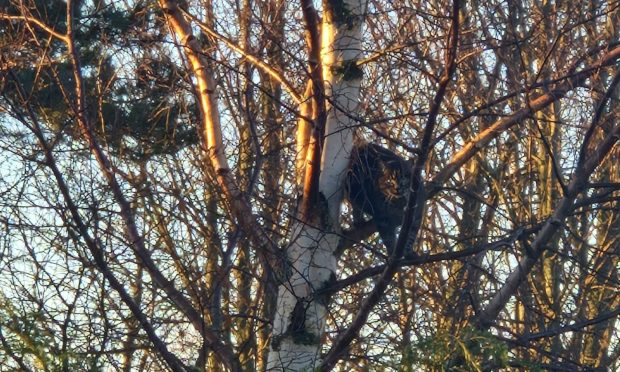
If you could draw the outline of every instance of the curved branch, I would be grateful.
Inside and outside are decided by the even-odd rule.
[[[266,73],[275,80],[281,84],[294,100],[297,105],[302,103],[303,99],[289,81],[278,71],[271,67],[260,59],[252,55],[245,51],[228,38],[218,33],[206,24],[194,16],[181,9],[182,13],[196,23],[198,27],[210,36],[223,42],[230,48],[242,56],[253,65]]]
[[[76,115],[78,126],[105,178],[120,209],[120,215],[125,225],[127,238],[134,253],[158,287],[162,289],[176,306],[185,314],[192,324],[205,338],[221,360],[228,366],[235,367],[232,351],[228,345],[223,344],[217,335],[206,328],[201,314],[194,308],[192,304],[159,269],[145,245],[144,238],[140,233],[137,226],[134,212],[123,192],[109,159],[103,150],[96,138],[86,113],[86,102],[80,62],[73,37],[73,4],[70,0],[67,5],[67,46],[69,57],[73,66],[73,73],[75,82],[76,104]],[[172,358],[169,362],[173,366],[177,364]]]
[[[42,21],[36,18],[22,15],[12,15],[8,14],[0,13],[0,20],[15,20],[24,21],[31,24],[35,25],[52,36],[66,43],[70,42],[69,41],[69,36],[65,34],[59,33],[49,26]]]
[[[526,118],[533,113],[542,110],[550,104],[564,97],[568,93],[578,87],[583,85],[589,77],[593,75],[599,68],[611,65],[620,59],[620,46],[617,46],[608,52],[596,63],[583,69],[579,72],[575,73],[570,79],[558,84],[548,92],[532,100],[521,109],[508,116],[497,121],[481,132],[473,139],[462,147],[460,151],[453,156],[451,161],[439,172],[435,176],[430,182],[433,185],[438,186],[443,184],[459,170],[461,166],[474,156],[480,149],[484,147],[491,141],[511,127]],[[430,197],[438,191],[436,187],[429,192]]]
[[[192,34],[190,25],[184,17],[175,1],[169,0],[160,0],[159,3],[165,14],[172,33],[178,37],[189,61],[197,82],[199,105],[202,115],[202,127],[204,142],[203,146],[214,169],[216,178],[226,198],[231,214],[240,225],[244,231],[253,232],[249,237],[261,248],[257,251],[266,266],[270,261],[275,264],[279,258],[277,246],[260,226],[247,200],[239,188],[230,169],[224,150],[217,98],[216,87],[211,68],[205,60],[198,42]]]
[[[45,159],[45,164],[51,171],[65,203],[73,225],[66,230],[76,242],[82,240],[92,255],[95,265],[99,271],[117,293],[136,319],[157,351],[173,371],[185,371],[184,365],[176,356],[169,351],[166,345],[157,334],[153,326],[138,304],[134,300],[124,286],[109,268],[104,256],[104,252],[98,240],[92,237],[88,230],[87,224],[83,220],[75,203],[54,156],[51,148],[44,135],[36,116],[29,105],[25,105],[26,110],[33,125],[26,124],[27,120],[15,109],[15,113],[18,119],[31,130],[43,152]],[[17,79],[11,71],[10,76],[15,82],[17,92],[21,97],[25,96],[17,83]]]
[[[441,77],[437,91],[430,105],[429,114],[420,148],[420,154],[412,170],[410,196],[405,207],[402,227],[394,250],[391,254],[385,267],[374,288],[362,304],[350,326],[339,335],[321,365],[319,370],[326,371],[331,370],[367,321],[370,312],[382,297],[397,270],[405,248],[411,246],[410,242],[416,237],[421,225],[422,213],[424,206],[423,183],[421,174],[431,148],[431,140],[439,110],[448,86],[456,69],[456,60],[459,30],[459,18],[460,0],[453,0],[451,14],[451,26],[445,58],[445,70]]]
[[[488,304],[485,309],[481,311],[476,320],[477,328],[485,329],[491,326],[501,311],[512,297],[521,283],[526,279],[538,259],[547,248],[547,243],[563,225],[564,221],[573,210],[576,197],[587,187],[587,182],[589,177],[612,149],[617,141],[620,140],[620,124],[617,124],[600,143],[597,149],[577,168],[564,196],[552,216],[548,218],[543,227],[536,237],[528,251],[529,255],[523,258],[507,279],[505,283]]]
[[[562,326],[547,329],[539,332],[521,335],[516,338],[519,343],[527,344],[532,341],[544,338],[553,337],[566,332],[575,332],[582,331],[584,328],[616,318],[620,315],[620,306],[619,306],[612,310],[604,313],[596,317],[576,322]]]
[[[483,252],[492,251],[499,251],[513,246],[516,240],[522,237],[533,233],[540,230],[540,226],[536,226],[526,229],[518,229],[512,232],[508,237],[491,242],[478,245],[457,251],[450,251],[447,249],[442,253],[420,256],[412,258],[399,260],[398,267],[415,266],[421,266],[430,263],[453,260],[456,260]],[[371,267],[364,269],[346,278],[336,282],[321,291],[317,291],[317,295],[331,295],[343,289],[362,281],[380,274],[385,271],[387,265],[378,265],[380,266]]]

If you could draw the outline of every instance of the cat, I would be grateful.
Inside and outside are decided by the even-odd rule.
[[[347,197],[352,207],[354,224],[359,224],[363,219],[364,214],[373,218],[380,237],[386,247],[388,254],[392,254],[396,244],[396,228],[401,225],[410,187],[412,163],[393,152],[378,145],[365,143],[354,148],[351,157],[351,164],[346,181]],[[409,258],[413,256],[413,252],[406,251],[405,256]]]

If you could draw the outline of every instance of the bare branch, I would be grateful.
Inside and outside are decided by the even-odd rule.
[[[72,229],[68,229],[69,233],[75,241],[83,240],[93,257],[95,264],[104,277],[118,294],[137,320],[154,346],[174,371],[184,371],[185,369],[182,362],[176,356],[170,352],[165,344],[157,335],[153,326],[123,285],[108,267],[108,265],[104,258],[104,252],[98,241],[92,237],[85,222],[83,220],[75,203],[63,176],[56,162],[51,148],[46,140],[41,127],[34,113],[28,105],[26,109],[33,124],[28,126],[36,137],[39,144],[44,153],[46,166],[51,170],[68,209],[77,232]],[[22,93],[15,77],[11,72],[12,77],[15,81],[18,92],[21,96]],[[26,123],[25,118],[21,118],[19,114],[20,120]],[[68,8],[71,8],[71,1],[69,1]]]
[[[584,328],[616,318],[620,315],[620,306],[619,306],[612,310],[599,315],[599,316],[593,318],[575,322],[567,325],[548,329],[539,332],[517,336],[519,343],[524,343],[526,344],[537,339],[553,337],[568,332],[576,332],[583,331]]]
[[[121,210],[121,215],[125,224],[127,237],[134,252],[158,286],[164,290],[176,305],[190,320],[196,329],[202,333],[209,342],[212,348],[220,353],[222,362],[232,367],[232,353],[228,346],[223,345],[216,334],[206,329],[203,318],[181,292],[176,289],[173,283],[164,276],[153,260],[150,253],[145,246],[143,237],[139,232],[135,220],[134,213],[121,188],[108,158],[102,149],[94,134],[86,113],[85,96],[80,62],[73,37],[73,4],[70,0],[67,6],[67,33],[68,41],[67,45],[73,68],[76,95],[77,121],[82,134],[88,143],[91,151],[111,189],[115,199]],[[175,362],[171,358],[171,367]]]
[[[488,143],[514,125],[526,118],[534,112],[536,112],[546,107],[550,104],[562,98],[569,92],[581,85],[599,68],[611,65],[617,61],[620,57],[620,47],[617,46],[600,58],[598,62],[583,69],[564,82],[557,84],[555,88],[544,94],[532,100],[523,108],[515,112],[511,115],[505,118],[498,120],[480,133],[472,140],[463,146],[460,151],[453,156],[451,161],[440,171],[435,176],[430,182],[433,185],[442,185],[457,172],[459,168],[475,155],[481,148],[485,147]],[[438,191],[434,189],[428,192],[432,195]]]
[[[457,251],[451,251],[446,248],[444,253],[416,256],[418,257],[403,259],[399,260],[398,267],[418,266],[422,266],[426,264],[444,261],[457,260],[483,252],[492,251],[500,251],[514,246],[514,241],[541,229],[539,225],[525,230],[519,229],[510,234],[507,238],[494,241],[489,243],[481,244]],[[382,273],[386,270],[387,265],[380,265],[365,269],[344,279],[338,281],[318,294],[332,294],[345,288]]]
[[[590,141],[595,129],[598,125],[605,108],[608,102],[614,94],[616,87],[620,82],[620,70],[617,70],[615,75],[613,79],[605,93],[599,102],[596,110],[590,125],[584,136],[583,144],[580,149],[579,156],[576,164],[580,164],[585,160],[587,151]]]
[[[68,43],[69,36],[58,32],[46,24],[42,21],[36,18],[28,16],[22,15],[12,15],[0,13],[0,19],[9,20],[17,20],[24,21],[28,23],[36,25],[38,27],[52,36],[66,43]]]
[[[210,36],[223,42],[230,48],[242,56],[252,64],[266,73],[275,80],[281,84],[294,100],[297,105],[301,104],[303,99],[289,81],[281,73],[270,66],[265,62],[245,51],[228,38],[218,33],[196,17],[181,9],[181,12],[196,23],[200,28],[202,30]]]
[[[420,154],[414,166],[411,177],[411,188],[404,214],[402,227],[395,247],[388,260],[387,264],[372,291],[363,302],[350,326],[339,335],[319,368],[324,372],[332,369],[353,340],[357,337],[358,333],[367,320],[371,310],[380,300],[397,270],[405,248],[411,246],[410,242],[414,240],[422,223],[422,212],[424,208],[424,195],[421,174],[429,153],[437,115],[447,88],[456,69],[456,56],[458,41],[460,0],[454,0],[451,9],[451,27],[445,59],[445,69],[440,80],[438,89],[430,106],[429,114],[420,148]]]
[[[279,260],[277,246],[262,229],[256,219],[249,204],[238,186],[230,169],[224,150],[219,113],[217,105],[217,89],[212,72],[202,55],[198,42],[191,33],[190,25],[183,17],[176,3],[170,0],[160,0],[160,5],[166,14],[166,18],[174,33],[179,39],[190,62],[193,72],[197,79],[199,100],[203,123],[202,124],[203,137],[205,141],[204,147],[207,152],[219,184],[225,194],[231,213],[241,225],[243,231],[250,234],[251,238],[257,242],[260,248],[258,252],[266,264],[271,261]]]
[[[565,196],[561,200],[552,216],[550,216],[532,244],[528,254],[519,262],[516,269],[510,274],[505,283],[492,299],[486,307],[477,317],[476,324],[481,329],[485,329],[491,326],[502,310],[515,293],[519,286],[527,277],[540,256],[547,249],[547,244],[555,234],[563,225],[565,219],[571,213],[576,198],[587,186],[587,180],[597,167],[605,158],[620,138],[620,125],[616,125],[614,129],[602,140],[596,150],[576,169],[573,177],[567,188]]]
[[[302,203],[300,207],[300,216],[302,216],[302,220],[307,220],[314,208],[319,203],[319,179],[321,172],[320,166],[327,115],[325,97],[325,91],[320,54],[321,50],[319,30],[319,19],[312,1],[308,0],[301,0],[302,12],[305,24],[306,41],[308,45],[308,64],[312,90],[312,128],[306,156],[306,161]]]

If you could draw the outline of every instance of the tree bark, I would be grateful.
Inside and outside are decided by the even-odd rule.
[[[287,255],[289,268],[279,290],[276,316],[274,323],[268,370],[309,370],[315,367],[320,358],[321,337],[324,331],[329,296],[315,294],[335,280],[336,258],[334,254],[339,242],[339,211],[343,192],[342,187],[353,143],[353,128],[354,120],[350,117],[358,111],[360,86],[362,75],[358,62],[361,52],[361,27],[366,4],[365,0],[324,1],[320,61],[312,60],[312,49],[318,44],[310,29],[310,67],[322,69],[323,87],[319,86],[313,77],[312,89],[316,107],[312,110],[313,139],[299,145],[307,154],[305,163],[297,162],[297,173],[303,175],[304,192],[302,206],[299,220],[292,229]],[[321,104],[325,105],[327,115],[324,127],[321,127]],[[301,141],[308,141],[308,127],[302,129]],[[304,12],[314,12],[310,2],[304,2]],[[302,125],[308,125],[307,120],[301,118]],[[318,195],[311,194],[318,185]],[[323,95],[325,102],[315,101]],[[317,155],[320,155],[320,164],[316,164]],[[315,201],[307,203],[312,196]],[[302,112],[307,115],[309,109]]]

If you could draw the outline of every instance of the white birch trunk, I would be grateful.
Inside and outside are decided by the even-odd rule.
[[[366,9],[366,0],[329,1],[331,9],[324,5],[324,10],[322,29],[322,48],[321,55],[326,96],[328,100],[327,106],[328,114],[326,125],[324,146],[321,161],[320,190],[327,199],[331,218],[337,225],[342,195],[342,185],[349,163],[350,155],[353,145],[353,129],[357,123],[349,115],[358,116],[360,86],[362,79],[362,71],[358,63],[362,55],[361,46],[363,17]]]
[[[328,298],[314,295],[316,291],[329,286],[335,278],[336,260],[334,253],[339,241],[339,214],[342,197],[342,187],[353,145],[352,129],[355,123],[346,113],[358,115],[359,93],[362,74],[357,62],[361,55],[361,32],[363,17],[366,7],[366,0],[333,0],[324,2],[321,61],[323,69],[328,112],[323,150],[321,160],[319,188],[326,204],[319,205],[321,217],[316,221],[302,221],[293,228],[287,255],[289,266],[285,275],[286,282],[280,285],[278,294],[277,311],[274,322],[268,365],[268,370],[284,370],[289,371],[312,370],[320,359],[321,340],[324,332]],[[296,171],[303,172],[303,168]]]

